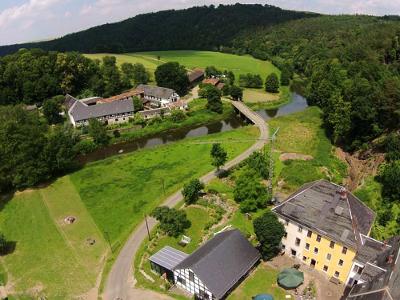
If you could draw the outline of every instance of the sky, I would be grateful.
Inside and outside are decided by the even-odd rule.
[[[227,0],[204,0],[200,1],[192,0],[65,0],[0,0],[0,45],[4,45],[24,42],[45,40],[62,36],[66,34],[106,23],[116,22],[142,13],[153,12],[168,9],[179,9],[194,6],[217,4],[252,3],[270,4],[287,9],[310,11],[331,14],[365,14],[378,15],[393,14],[400,15],[400,0],[277,0],[261,1],[255,0],[251,1]]]

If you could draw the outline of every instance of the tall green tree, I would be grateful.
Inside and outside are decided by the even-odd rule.
[[[242,212],[248,212],[255,211],[260,208],[265,208],[269,197],[266,186],[261,183],[261,178],[254,169],[248,167],[244,167],[240,172],[235,181],[234,196],[235,201],[240,202],[240,207]]]
[[[187,73],[185,67],[181,65],[177,62],[168,62],[157,67],[155,74],[155,78],[158,86],[163,87],[169,88],[175,90],[178,94],[182,96],[186,94],[190,85]]]
[[[212,165],[215,166],[219,170],[221,166],[222,166],[226,163],[227,159],[227,153],[225,149],[218,143],[216,143],[212,145],[212,148],[210,153],[212,160]]]
[[[123,88],[123,84],[121,79],[121,75],[116,63],[116,58],[113,56],[104,56],[101,71],[104,85],[104,89],[103,96],[108,97],[119,94]]]
[[[53,97],[53,98],[46,100],[43,104],[43,114],[49,124],[57,124],[62,122],[63,120],[61,113],[62,112],[61,103],[59,97]]]
[[[184,187],[182,191],[182,193],[184,197],[185,203],[189,205],[194,203],[198,200],[201,190],[204,189],[204,184],[198,179],[193,179],[184,185]]]
[[[191,226],[191,222],[187,218],[185,211],[167,207],[168,206],[156,207],[150,215],[160,222],[160,229],[165,233],[170,236],[177,237],[181,234],[188,228]]]
[[[281,77],[280,84],[283,86],[288,86],[290,84],[291,74],[290,70],[287,68],[283,68],[281,72]]]
[[[104,125],[98,120],[94,118],[89,120],[88,132],[91,137],[92,137],[95,144],[103,146],[103,145],[107,145],[109,142],[110,137],[107,135],[107,131],[105,125]]]
[[[279,253],[281,240],[285,234],[285,230],[283,224],[279,222],[278,217],[272,212],[269,210],[261,216],[255,219],[253,223],[254,231],[260,244],[260,249],[263,256],[267,260],[271,259]]]
[[[267,76],[265,86],[266,91],[272,93],[278,93],[279,91],[279,81],[278,77],[275,73],[271,73],[271,74]]]
[[[135,85],[143,84],[147,84],[149,81],[149,75],[143,64],[139,63],[135,63],[133,66],[133,80]]]
[[[220,90],[213,86],[211,86],[207,88],[207,103],[206,108],[211,111],[221,114],[223,113],[223,105],[221,99],[221,94]]]
[[[380,182],[382,183],[382,194],[384,198],[390,201],[395,201],[400,202],[400,160],[396,160],[383,166],[378,177]]]
[[[230,89],[230,94],[233,100],[240,101],[242,100],[243,96],[243,89],[237,86],[233,85],[232,85]]]

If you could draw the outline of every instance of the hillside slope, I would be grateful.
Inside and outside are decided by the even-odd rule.
[[[240,31],[258,26],[266,26],[300,18],[317,16],[317,14],[285,10],[272,6],[234,4],[236,5],[228,5],[195,7],[182,10],[171,10],[139,15],[121,22],[99,26],[83,31],[67,35],[55,40],[33,43],[4,46],[0,47],[0,55],[12,53],[21,48],[41,48],[45,50],[70,51],[77,51],[88,53],[111,52],[115,53],[160,50],[185,50],[189,49],[202,50],[216,50],[221,45],[225,45]]]

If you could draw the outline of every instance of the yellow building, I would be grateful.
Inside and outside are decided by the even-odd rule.
[[[324,180],[320,180],[305,185],[285,201],[272,209],[285,226],[286,234],[282,241],[282,247],[287,255],[294,257],[303,263],[324,273],[329,277],[349,285],[354,285],[360,281],[360,275],[367,262],[379,251],[383,244],[368,237],[371,228],[376,214],[361,202],[360,200],[340,186]]]

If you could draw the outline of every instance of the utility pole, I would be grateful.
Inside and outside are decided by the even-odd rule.
[[[165,181],[162,177],[160,180],[161,180],[164,197],[166,195],[165,186]]]
[[[145,222],[148,235],[149,240],[150,242],[151,238],[149,228],[147,219],[147,215],[145,215]]]
[[[279,128],[277,128],[277,129],[273,134],[270,139],[271,145],[270,150],[270,154],[269,173],[269,185],[268,190],[271,196],[272,196],[273,188],[274,167],[274,163],[273,156],[275,140],[276,140],[278,132],[279,132]]]

